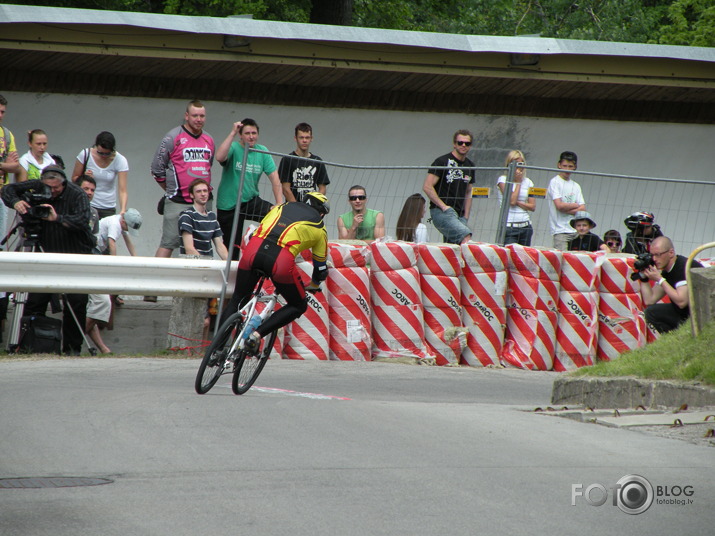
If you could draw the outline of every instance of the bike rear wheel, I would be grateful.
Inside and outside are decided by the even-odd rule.
[[[222,324],[209,346],[201,363],[195,381],[195,389],[198,394],[205,394],[213,387],[223,373],[229,356],[230,349],[241,330],[243,322],[242,317],[238,312],[230,316]]]
[[[265,337],[262,338],[259,352],[255,355],[249,355],[243,350],[240,351],[236,361],[232,383],[232,389],[234,394],[239,395],[246,393],[254,383],[260,374],[268,359],[271,352],[277,335],[276,330]]]

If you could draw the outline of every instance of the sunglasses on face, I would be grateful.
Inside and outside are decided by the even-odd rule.
[[[620,247],[621,245],[621,243],[620,242],[608,241],[607,242],[608,247]]]
[[[472,145],[472,142],[470,141],[457,141],[456,144],[462,146],[466,146],[468,147]]]
[[[97,151],[97,155],[105,157],[110,156],[112,155],[112,151],[105,152],[98,150]]]
[[[349,196],[349,200],[351,201],[366,200],[366,195],[356,195],[352,196]]]

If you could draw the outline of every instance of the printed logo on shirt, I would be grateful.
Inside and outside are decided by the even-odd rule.
[[[471,180],[470,176],[465,174],[461,168],[459,168],[459,164],[456,160],[448,159],[447,165],[453,169],[449,169],[445,175],[445,179],[447,183],[451,183],[456,180],[461,180],[467,182]]]
[[[211,150],[207,147],[202,148],[186,148],[182,150],[184,162],[208,162],[211,157]]]

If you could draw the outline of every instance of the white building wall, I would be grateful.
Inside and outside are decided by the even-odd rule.
[[[215,137],[217,147],[229,132],[232,122],[252,116],[261,126],[260,142],[273,151],[286,153],[294,149],[293,126],[305,120],[314,127],[313,151],[327,161],[355,165],[401,165],[428,166],[434,158],[451,150],[452,133],[463,127],[475,133],[476,145],[470,156],[478,166],[502,166],[506,153],[515,147],[524,151],[529,165],[555,167],[560,151],[571,150],[578,154],[580,170],[654,177],[671,177],[715,182],[710,159],[714,138],[712,126],[449,114],[231,104],[207,101],[207,131]],[[137,246],[140,255],[154,255],[161,232],[161,217],[154,212],[162,191],[150,176],[149,167],[153,153],[165,132],[182,122],[186,100],[171,100],[4,92],[9,102],[4,124],[16,134],[20,155],[26,151],[26,132],[37,127],[48,132],[50,153],[60,154],[71,171],[77,152],[92,144],[97,133],[107,129],[117,137],[117,149],[129,159],[129,205],[138,209],[145,218]],[[588,207],[599,224],[597,233],[601,234],[611,227],[626,233],[622,220],[634,210],[651,209],[666,233],[675,239],[677,251],[686,254],[702,241],[715,240],[715,223],[709,206],[702,203],[714,189],[708,186],[671,198],[672,193],[685,191],[681,187],[658,189],[638,185],[644,191],[641,203],[637,183],[604,181],[591,177],[576,177],[583,187]],[[348,210],[347,187],[357,182],[367,187],[371,207],[385,211],[389,235],[394,235],[394,226],[405,196],[420,191],[425,175],[424,170],[371,172],[332,168],[329,192],[334,209],[327,221],[330,238],[337,238],[336,215]],[[498,209],[495,199],[476,199],[470,221],[477,240],[494,241]],[[536,230],[534,245],[549,245],[546,201],[539,200],[534,218]],[[528,174],[538,187],[546,187],[552,172],[533,170]],[[493,186],[499,171],[477,173],[478,185]],[[214,165],[214,186],[219,185],[220,165]],[[265,178],[262,198],[271,199]],[[430,227],[431,239],[440,240],[438,234]],[[704,229],[694,235],[692,228]]]

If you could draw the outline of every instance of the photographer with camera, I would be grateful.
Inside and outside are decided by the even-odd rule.
[[[37,243],[43,252],[62,253],[91,254],[95,243],[90,228],[90,211],[89,198],[80,187],[67,181],[65,172],[60,166],[47,166],[42,172],[41,179],[6,185],[1,191],[2,200],[7,207],[15,209],[22,219],[21,224],[24,229],[23,236],[26,243]],[[84,326],[87,301],[87,294],[66,294],[63,300],[63,352],[79,356],[84,336],[79,326]],[[44,316],[52,293],[30,293],[25,309],[25,315],[37,315]],[[77,320],[73,319],[72,310]]]
[[[645,305],[645,319],[660,333],[665,333],[675,329],[690,317],[689,300],[685,270],[687,258],[681,255],[676,255],[672,241],[668,237],[662,236],[653,240],[650,246],[650,252],[638,256],[635,267],[641,280],[641,295]],[[670,299],[670,303],[657,303],[666,296]],[[691,267],[703,267],[699,262],[693,261]],[[652,287],[650,281],[655,283]]]
[[[663,235],[659,225],[654,223],[654,217],[653,213],[645,211],[640,211],[632,214],[625,219],[624,223],[629,230],[625,238],[625,242],[622,252],[634,254],[638,255],[649,251],[651,243],[654,239]]]

